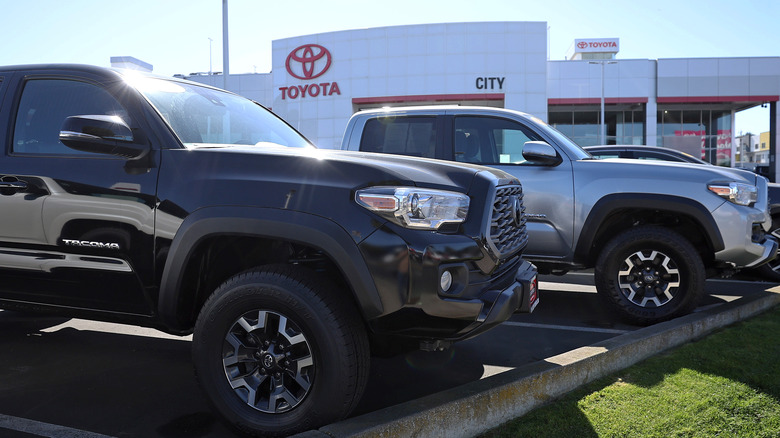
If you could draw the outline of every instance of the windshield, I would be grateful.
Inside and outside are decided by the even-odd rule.
[[[251,100],[226,92],[190,83],[147,77],[132,78],[129,82],[145,96],[161,115],[185,146],[191,147],[206,146],[245,145],[277,145],[301,148],[314,147],[308,141],[279,118]]]

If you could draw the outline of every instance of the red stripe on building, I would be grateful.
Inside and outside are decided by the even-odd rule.
[[[601,100],[600,98],[550,98],[548,101],[548,105],[585,105],[600,104]],[[629,97],[609,98],[608,96],[605,100],[605,104],[633,104],[638,103],[645,104],[649,101],[647,97]]]
[[[446,94],[424,95],[391,96],[377,97],[355,98],[351,99],[353,104],[370,104],[393,103],[415,102],[438,101],[465,101],[488,100],[504,100],[505,96],[503,93],[484,93],[482,94]]]
[[[767,95],[763,96],[688,96],[666,97],[657,97],[657,103],[719,103],[742,102],[770,102],[780,100],[780,96],[776,95]]]

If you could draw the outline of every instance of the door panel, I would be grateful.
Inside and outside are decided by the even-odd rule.
[[[526,141],[546,141],[543,137],[527,126],[517,121],[498,117],[480,116],[455,116],[453,124],[454,146],[454,156],[457,161],[479,164],[500,169],[518,178],[523,186],[524,197],[523,202],[526,209],[529,243],[523,253],[529,258],[542,258],[559,259],[572,254],[572,234],[574,215],[574,195],[572,168],[570,160],[564,160],[556,166],[539,165],[527,162],[521,154]]]
[[[4,219],[0,223],[0,299],[41,304],[149,315],[153,301],[144,293],[152,273],[153,236],[157,167],[144,172],[129,171],[126,160],[113,156],[76,151],[59,142],[59,131],[66,117],[73,115],[113,115],[121,117],[129,126],[135,127],[134,118],[108,88],[95,83],[48,75],[41,78],[18,79],[23,91],[12,107],[13,132],[5,138],[13,138],[0,162],[0,208]],[[2,180],[21,180],[26,187],[13,189],[3,188]]]

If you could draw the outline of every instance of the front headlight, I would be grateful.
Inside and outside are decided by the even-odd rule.
[[[752,185],[742,183],[733,182],[726,184],[711,184],[707,186],[710,191],[735,204],[748,206],[754,204],[757,200],[758,194],[757,187]]]
[[[410,187],[374,187],[356,191],[356,202],[362,206],[404,227],[430,230],[434,230],[445,224],[460,223],[466,220],[470,200],[468,196],[461,193],[439,190]]]

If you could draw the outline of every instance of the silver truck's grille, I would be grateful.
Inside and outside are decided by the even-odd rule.
[[[490,239],[502,258],[513,254],[526,246],[528,239],[526,228],[525,208],[523,204],[523,194],[521,185],[511,185],[497,188],[493,208],[490,231]]]

